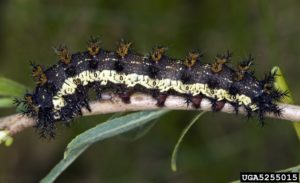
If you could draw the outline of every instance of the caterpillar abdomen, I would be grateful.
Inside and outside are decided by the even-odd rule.
[[[249,117],[252,112],[257,112],[261,120],[266,112],[272,112],[280,115],[280,110],[275,102],[281,100],[286,93],[273,88],[275,74],[269,74],[262,80],[258,80],[250,69],[253,59],[250,57],[239,64],[236,70],[230,67],[226,64],[230,61],[232,55],[228,52],[223,55],[217,55],[213,64],[205,64],[200,61],[201,54],[196,52],[190,52],[184,60],[170,58],[165,55],[166,48],[162,47],[155,48],[151,54],[147,56],[140,55],[132,52],[130,48],[131,43],[121,42],[116,52],[103,50],[100,46],[100,42],[96,39],[92,39],[89,43],[88,47],[88,51],[77,53],[70,55],[66,47],[59,47],[56,51],[60,59],[58,63],[45,70],[42,66],[32,64],[33,68],[32,74],[37,82],[37,86],[32,94],[26,94],[23,101],[26,107],[26,114],[37,119],[37,126],[41,131],[41,135],[53,135],[55,127],[54,122],[59,121],[68,121],[81,114],[81,108],[85,107],[90,111],[88,93],[89,89],[94,89],[100,99],[102,92],[116,92],[126,104],[130,102],[130,96],[135,92],[140,92],[150,94],[157,99],[157,105],[163,106],[168,95],[176,95],[186,97],[187,103],[191,103],[196,108],[201,107],[201,102],[202,98],[207,98],[211,100],[213,111],[221,110],[226,101],[234,106],[237,113],[240,106],[244,106],[248,112]]]

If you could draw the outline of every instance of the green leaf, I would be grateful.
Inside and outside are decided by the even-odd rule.
[[[54,182],[59,175],[75,160],[90,146],[88,144],[80,149],[75,150],[71,152],[70,153],[68,157],[66,157],[59,162],[50,172],[49,174],[40,181],[40,183],[50,183]]]
[[[155,125],[159,120],[160,119],[156,119],[154,120],[153,120],[132,130],[129,131],[118,136],[119,138],[125,140],[130,141],[134,141],[140,138],[141,138],[149,132]]]
[[[91,144],[103,139],[118,135],[125,132],[145,124],[150,121],[159,117],[169,111],[165,110],[160,110],[158,111],[147,111],[130,114],[123,117],[113,119],[97,126],[81,134],[75,138],[69,143],[65,152],[65,156],[68,156],[68,153],[73,150],[87,144]]]
[[[145,124],[150,121],[154,119],[158,118],[169,111],[166,110],[160,110],[158,111],[147,111],[134,113],[124,116],[117,118],[112,119],[98,125],[84,132],[73,139],[68,145],[66,150],[64,154],[64,158],[52,169],[46,177],[41,180],[42,183],[54,182],[57,177],[81,154],[92,144],[101,140],[115,136]]]
[[[300,171],[300,165],[297,165],[297,166],[282,170],[276,172],[295,172],[299,173]],[[234,180],[236,181],[232,181],[231,183],[240,183],[240,180]]]
[[[12,145],[13,141],[13,140],[12,136],[11,136],[9,131],[7,130],[1,130],[0,133],[0,144],[3,144],[8,147]]]
[[[179,147],[184,137],[189,130],[197,121],[205,112],[206,111],[203,111],[193,118],[193,119],[184,129],[180,135],[180,136],[176,144],[172,153],[171,160],[171,168],[173,172],[177,171],[177,163],[176,163],[178,151],[179,149]]]
[[[271,72],[274,73],[275,71],[277,75],[275,83],[275,87],[283,91],[288,91],[289,95],[287,97],[286,96],[282,102],[290,104],[294,104],[294,101],[291,93],[286,82],[285,78],[284,78],[282,73],[279,67],[275,66],[276,67],[273,67]],[[300,123],[298,122],[294,122],[293,125],[295,130],[298,137],[298,140],[300,140]]]
[[[2,77],[0,77],[0,96],[13,97],[19,97],[23,95],[26,92],[27,88],[23,85],[12,80]]]
[[[297,166],[282,170],[278,171],[279,172],[300,172],[300,165],[297,165]]]
[[[0,108],[13,107],[14,106],[13,101],[13,99],[8,97],[6,98],[0,98]]]

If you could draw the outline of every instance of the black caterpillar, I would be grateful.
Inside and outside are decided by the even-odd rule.
[[[230,103],[234,108],[237,114],[240,106],[244,106],[249,116],[254,112],[258,114],[259,118],[263,125],[264,113],[269,112],[281,115],[281,109],[274,103],[281,100],[287,93],[276,89],[273,86],[276,74],[271,72],[265,76],[264,80],[259,80],[254,76],[254,72],[250,70],[250,66],[253,65],[253,58],[250,56],[239,64],[235,70],[227,65],[233,54],[227,51],[224,55],[217,55],[213,64],[203,64],[200,60],[202,55],[197,52],[190,52],[183,61],[165,56],[166,48],[158,46],[147,56],[134,53],[130,47],[131,43],[121,41],[116,51],[106,51],[101,48],[101,42],[96,38],[91,38],[88,42],[87,51],[73,54],[69,53],[67,47],[61,46],[55,49],[60,61],[46,70],[40,65],[31,64],[33,68],[32,75],[37,80],[37,85],[33,93],[27,93],[22,100],[16,102],[25,106],[24,114],[37,119],[37,126],[42,136],[49,136],[53,137],[55,133],[55,121],[62,121],[67,124],[72,119],[81,114],[81,108],[84,107],[90,111],[88,94],[88,90],[92,88],[96,91],[97,98],[101,99],[101,93],[109,91],[117,93],[125,103],[130,103],[130,96],[135,92],[140,92],[152,95],[157,101],[157,105],[163,107],[166,99],[169,95],[175,95],[185,97],[188,104],[192,104],[196,108],[200,108],[202,98],[207,98],[212,102],[212,111],[217,111],[221,110],[226,102]]]

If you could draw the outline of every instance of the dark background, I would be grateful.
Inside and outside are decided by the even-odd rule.
[[[160,44],[168,46],[168,54],[174,57],[183,58],[189,49],[200,49],[205,51],[204,62],[212,62],[214,55],[224,52],[228,49],[234,52],[233,63],[235,64],[251,52],[256,58],[256,71],[259,78],[276,64],[280,67],[288,83],[296,103],[300,102],[299,70],[300,36],[300,1],[294,0],[269,1],[257,0],[242,1],[238,0],[224,1],[211,0],[201,1],[183,0],[115,1],[102,1],[18,0],[0,0],[0,74],[34,88],[34,83],[30,75],[29,60],[48,66],[55,63],[57,59],[51,47],[61,43],[66,44],[74,51],[86,50],[86,42],[90,35],[100,35],[105,49],[114,49],[121,37],[133,42],[135,50],[147,54],[153,46]],[[257,119],[248,120],[244,117],[220,113],[206,113],[187,135],[179,152],[179,170],[174,174],[170,169],[170,155],[181,131],[196,113],[175,111],[165,116],[142,138],[133,141],[134,133],[106,140],[91,147],[58,178],[58,182],[196,182],[204,181],[215,182],[233,181],[239,178],[240,171],[276,171],[297,165],[300,161],[298,140],[291,123],[278,120],[266,120],[267,125],[262,129],[259,125]],[[0,182],[36,182],[46,175],[50,170],[63,156],[64,149],[69,141],[79,133],[103,121],[109,116],[96,116],[77,119],[69,129],[59,126],[58,135],[54,141],[41,140],[33,128],[28,129],[16,135],[14,144],[8,148],[0,146]],[[16,109],[1,109],[2,116],[14,113]]]

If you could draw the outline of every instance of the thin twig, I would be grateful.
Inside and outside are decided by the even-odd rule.
[[[83,108],[83,114],[84,116],[101,114],[105,114],[119,112],[150,110],[162,109],[156,105],[156,101],[151,96],[143,94],[134,94],[131,98],[131,103],[127,104],[123,103],[121,99],[113,95],[104,95],[105,99],[95,102],[91,102],[90,105],[93,112],[89,112]],[[20,114],[17,114],[6,117],[0,119],[0,130],[7,130],[11,136],[19,132],[28,127],[35,126],[35,120],[27,117]],[[184,98],[175,96],[169,96],[166,101],[164,109],[177,110],[196,110],[211,111],[211,104],[209,100],[205,99],[202,100],[200,109],[196,109],[191,106],[187,106]],[[291,105],[287,104],[279,104],[279,106],[282,110],[282,116],[277,116],[273,114],[267,114],[266,116],[273,118],[286,120],[293,121],[300,121],[300,106]],[[226,103],[224,107],[221,111],[227,113],[235,113],[233,108],[230,104]],[[241,106],[238,113],[245,114],[245,109]]]

